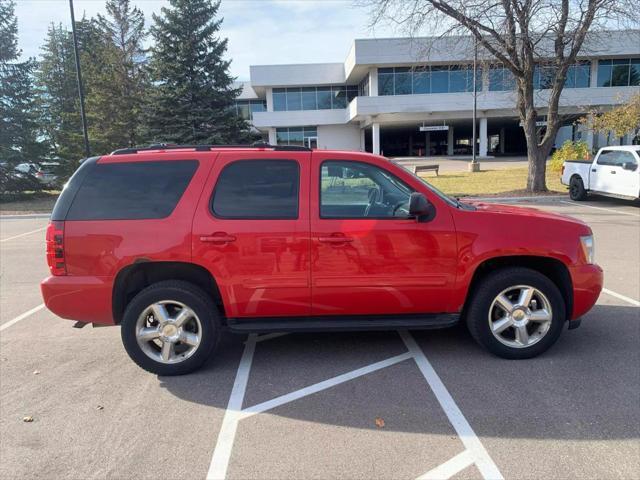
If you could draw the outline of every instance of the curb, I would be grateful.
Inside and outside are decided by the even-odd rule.
[[[0,220],[9,219],[27,219],[31,218],[35,219],[40,218],[49,218],[51,214],[49,213],[41,213],[37,214],[11,214],[3,215],[5,214],[0,214]]]
[[[568,198],[564,195],[546,195],[544,196],[536,196],[514,197],[464,197],[460,198],[461,201],[468,200],[489,202],[496,201],[500,202],[519,201],[542,201],[555,199],[556,200],[565,200]]]

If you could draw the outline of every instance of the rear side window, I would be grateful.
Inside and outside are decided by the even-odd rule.
[[[172,213],[198,167],[198,161],[194,160],[184,161],[158,161],[123,163],[97,164],[93,167],[80,186],[67,215],[66,220],[117,220],[140,219],[156,219],[168,217]]]
[[[296,219],[298,215],[299,180],[300,174],[298,162],[291,160],[242,160],[228,164],[221,172],[216,183],[211,203],[211,209],[214,215],[221,218],[240,219]]]

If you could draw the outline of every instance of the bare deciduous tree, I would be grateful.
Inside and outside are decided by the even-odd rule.
[[[454,1],[426,0],[356,0],[357,4],[371,9],[372,26],[387,21],[413,36],[426,30],[444,37],[465,32],[475,38],[479,46],[511,72],[515,79],[517,97],[516,105],[526,140],[529,166],[526,190],[533,192],[546,192],[546,162],[562,120],[559,111],[559,102],[569,67],[575,63],[577,56],[598,45],[598,32],[624,24],[638,25],[632,16],[637,8],[632,0],[458,0]],[[543,63],[549,67],[551,74],[547,79],[548,93],[537,97],[534,91],[534,73],[536,65]],[[535,126],[539,113],[537,103],[546,116],[546,128],[541,136]]]

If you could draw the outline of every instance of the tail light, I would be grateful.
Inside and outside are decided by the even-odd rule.
[[[57,276],[66,275],[66,268],[64,252],[64,221],[51,221],[48,226],[46,232],[46,255],[49,268],[52,275]]]
[[[36,172],[35,176],[38,178],[43,178],[44,176],[45,175],[41,172],[40,171]]]

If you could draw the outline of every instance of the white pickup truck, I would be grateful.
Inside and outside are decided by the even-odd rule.
[[[600,149],[592,161],[577,160],[564,162],[561,182],[569,187],[569,195],[572,200],[584,200],[590,192],[628,199],[638,199],[640,195],[640,144],[631,146],[613,146]]]

